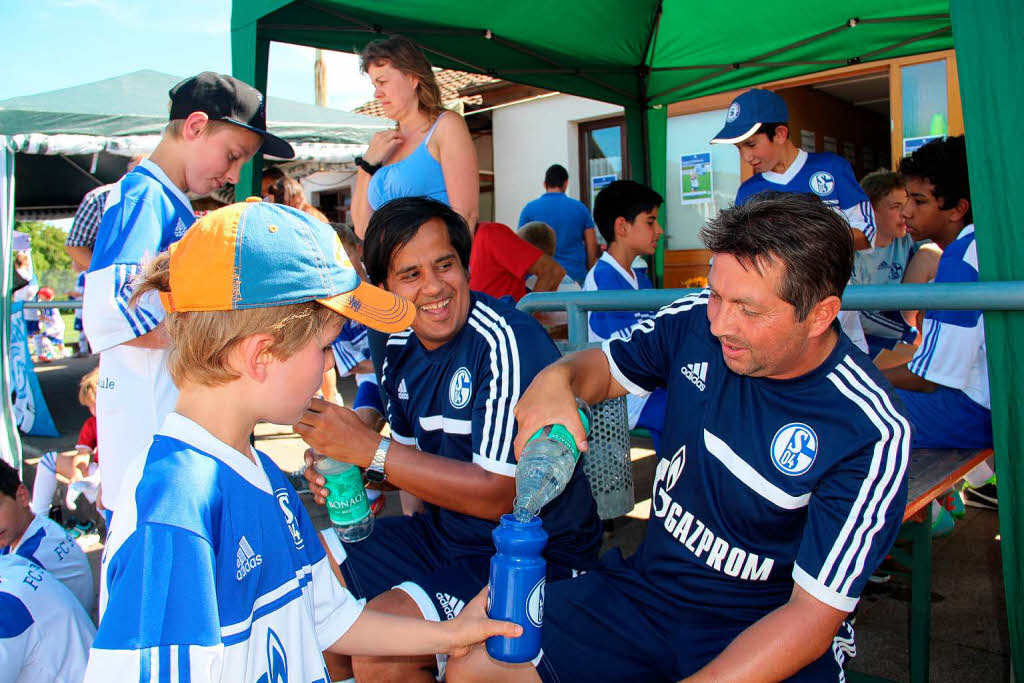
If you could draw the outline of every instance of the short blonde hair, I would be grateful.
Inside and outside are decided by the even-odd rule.
[[[256,334],[270,334],[274,340],[265,350],[276,358],[282,360],[289,358],[313,338],[322,332],[332,320],[340,320],[341,316],[315,301],[260,308],[220,311],[168,312],[164,322],[172,343],[168,359],[168,368],[175,383],[180,386],[183,381],[208,386],[217,386],[238,379],[239,375],[228,367],[227,360],[231,351],[246,338]],[[147,265],[136,284],[131,302],[134,306],[140,297],[151,291],[169,292],[170,254],[164,251]]]
[[[99,368],[97,367],[84,375],[80,381],[78,398],[80,403],[84,406],[96,405],[97,388]]]

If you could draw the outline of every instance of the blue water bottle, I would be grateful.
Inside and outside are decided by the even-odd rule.
[[[486,648],[491,658],[510,663],[520,663],[532,661],[540,652],[546,570],[546,562],[541,553],[547,542],[547,535],[538,516],[527,522],[518,522],[512,514],[505,514],[492,534],[497,553],[491,558],[490,569],[488,615],[493,619],[510,621],[523,626],[523,634],[517,638],[493,636],[487,639]]]

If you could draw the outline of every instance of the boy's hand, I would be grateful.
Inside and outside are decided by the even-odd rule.
[[[326,482],[325,479],[314,467],[313,449],[307,449],[304,455],[304,459],[306,466],[303,475],[309,486],[310,491],[314,499],[319,505],[326,505],[326,498],[330,491],[325,487]]]
[[[493,620],[486,615],[486,607],[488,587],[484,588],[453,620],[444,623],[450,630],[451,643],[446,652],[451,656],[461,656],[467,654],[472,646],[481,642],[492,636],[519,637],[522,633],[522,627],[512,622]]]
[[[356,465],[363,468],[368,466],[381,439],[380,435],[368,428],[352,410],[314,397],[298,423],[292,429],[316,451],[336,460]]]

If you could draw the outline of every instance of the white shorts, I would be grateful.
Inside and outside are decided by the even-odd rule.
[[[96,411],[100,460],[100,474],[103,485],[103,505],[114,512],[120,507],[119,497],[124,475],[135,459],[144,457],[156,432],[161,426],[166,415],[173,410],[178,393],[166,367],[167,351],[126,346],[122,344],[103,351],[100,356]]]

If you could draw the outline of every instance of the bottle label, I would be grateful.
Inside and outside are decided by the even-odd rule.
[[[539,628],[542,626],[545,588],[545,577],[542,576],[535,586],[531,590],[527,598],[526,609],[526,613],[527,617],[532,624]]]
[[[370,511],[363,480],[359,468],[353,466],[338,474],[324,475],[330,494],[327,498],[326,505],[331,522],[338,526],[348,526],[359,522],[366,518]]]
[[[568,450],[572,454],[575,461],[578,461],[580,454],[572,435],[563,425],[556,424],[546,426],[539,430],[531,437],[530,441],[543,437],[556,441]],[[580,415],[585,429],[588,429],[588,423],[581,411]]]

